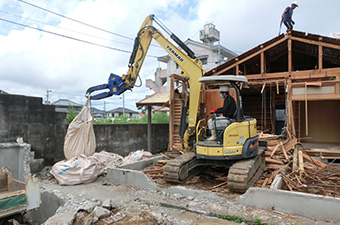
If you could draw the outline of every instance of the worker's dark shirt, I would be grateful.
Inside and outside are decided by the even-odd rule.
[[[218,108],[216,111],[217,114],[222,113],[224,117],[234,118],[234,114],[236,109],[236,104],[234,98],[229,95],[224,99],[224,103],[222,108]]]
[[[292,19],[293,11],[291,7],[287,7],[286,9],[287,11],[284,15],[284,21],[289,21],[287,22],[292,21]]]

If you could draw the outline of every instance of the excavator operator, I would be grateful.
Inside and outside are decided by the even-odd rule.
[[[219,87],[220,97],[225,100],[224,101],[223,107],[219,108],[212,109],[209,114],[221,114],[224,116],[220,116],[216,117],[216,122],[220,125],[225,127],[229,125],[230,123],[230,119],[234,118],[235,111],[236,109],[236,105],[235,101],[233,97],[229,95],[229,87],[225,85],[223,85]],[[211,132],[211,136],[206,140],[211,141],[215,141],[216,139],[216,129],[215,124],[212,119],[208,119],[208,128],[209,128]]]

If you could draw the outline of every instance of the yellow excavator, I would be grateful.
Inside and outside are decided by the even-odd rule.
[[[120,76],[111,73],[107,84],[103,84],[91,87],[86,91],[86,95],[95,100],[101,99],[115,95],[119,95],[133,88],[137,79],[140,79],[139,73],[150,45],[152,39],[155,39],[160,45],[175,61],[181,69],[180,75],[187,81],[188,86],[182,90],[185,94],[181,114],[181,121],[180,134],[184,148],[189,150],[182,155],[168,162],[164,168],[163,176],[166,181],[179,183],[184,182],[200,172],[207,166],[224,166],[229,168],[228,177],[228,186],[232,191],[243,192],[256,181],[261,174],[264,168],[264,163],[263,150],[259,151],[258,140],[256,132],[256,120],[251,118],[247,118],[243,116],[242,110],[241,85],[247,83],[247,79],[242,76],[236,76],[232,75],[228,76],[203,77],[205,72],[202,67],[202,63],[195,55],[193,51],[166,27],[153,15],[147,16],[137,34],[128,66],[129,68],[127,74]],[[229,82],[231,86],[235,89],[237,97],[237,109],[235,113],[235,117],[227,127],[215,126],[218,132],[218,137],[215,142],[207,141],[206,138],[207,129],[202,125],[206,119],[198,120],[198,114],[200,106],[200,99],[202,88],[202,83],[208,85],[212,83],[216,84]],[[166,38],[158,29],[153,26],[153,22],[157,23],[170,37],[179,47],[178,47]],[[91,96],[91,93],[108,88],[109,91]]]

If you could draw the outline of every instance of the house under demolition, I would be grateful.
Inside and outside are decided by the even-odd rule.
[[[268,133],[280,134],[285,126],[287,134],[295,137],[304,142],[340,144],[340,133],[338,132],[340,125],[339,113],[340,109],[340,39],[331,38],[297,31],[292,31],[276,37],[246,52],[207,72],[205,76],[232,75],[242,75],[248,78],[250,89],[243,89],[243,104],[244,114],[256,118],[259,130]],[[206,104],[206,110],[212,109]]]

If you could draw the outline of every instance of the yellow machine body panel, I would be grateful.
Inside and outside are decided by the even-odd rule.
[[[249,122],[250,136],[251,138],[257,136],[257,123],[256,119],[251,120]]]
[[[247,139],[251,138],[256,137],[256,120],[252,118],[252,120],[240,122],[235,122],[229,125],[225,130],[223,136],[223,146],[204,144],[196,144],[196,153],[203,156],[212,156],[217,157],[219,156],[224,158],[227,156],[235,156],[242,155],[243,147]]]

